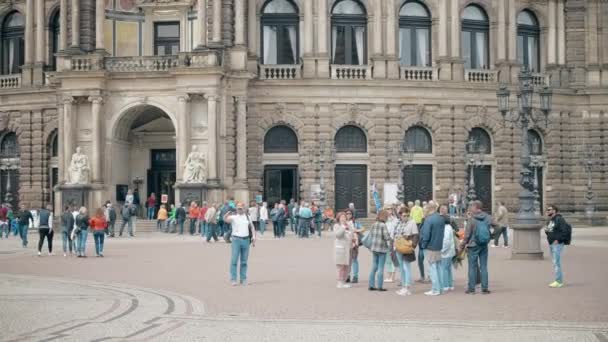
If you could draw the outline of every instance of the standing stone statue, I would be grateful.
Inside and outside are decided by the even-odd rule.
[[[196,145],[192,145],[192,150],[188,156],[186,161],[184,170],[183,177],[185,183],[206,183],[206,166],[204,156],[202,153],[198,152]]]
[[[72,156],[69,168],[69,180],[68,184],[89,184],[89,176],[90,168],[88,158],[85,154],[81,152],[81,147],[77,147],[75,152]]]

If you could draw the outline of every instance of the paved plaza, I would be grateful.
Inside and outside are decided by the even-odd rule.
[[[289,236],[286,240],[275,240],[268,236],[258,242],[250,255],[249,287],[231,287],[228,280],[229,246],[224,243],[206,244],[198,237],[168,235],[157,233],[141,234],[137,237],[106,240],[105,258],[65,258],[60,254],[61,241],[55,238],[56,256],[37,257],[34,248],[38,236],[30,234],[30,247],[22,249],[18,239],[0,240],[0,340],[5,341],[417,341],[608,341],[608,273],[605,266],[608,261],[608,228],[581,228],[574,231],[574,244],[566,250],[563,259],[566,287],[559,289],[548,289],[552,274],[551,261],[512,261],[508,257],[511,250],[493,247],[490,251],[490,287],[493,292],[490,296],[464,295],[465,267],[455,271],[457,291],[443,296],[429,298],[423,295],[429,285],[415,285],[413,297],[400,297],[395,294],[396,284],[387,284],[388,293],[368,292],[366,280],[371,259],[369,252],[362,249],[360,257],[362,282],[351,289],[336,289],[331,235],[302,241]],[[93,255],[94,248],[89,238],[88,254]]]

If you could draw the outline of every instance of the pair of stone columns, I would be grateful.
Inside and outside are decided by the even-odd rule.
[[[96,36],[95,43],[96,50],[104,50],[105,48],[104,44],[105,40],[104,28],[105,12],[105,0],[95,0],[95,14],[95,32]],[[71,40],[70,47],[73,49],[79,49],[80,45],[80,0],[71,0]],[[64,51],[67,47],[67,12],[68,8],[67,4],[67,0],[60,0],[60,30],[59,49]],[[36,0],[43,4],[44,4],[44,0]],[[26,0],[30,2],[34,0]]]
[[[207,0],[198,0],[197,7],[197,15],[199,35],[197,45],[197,49],[202,49],[206,48],[208,39],[207,24]],[[220,44],[222,39],[221,33],[222,25],[222,0],[211,0],[213,8],[213,21],[211,42],[215,44]],[[235,22],[235,42],[238,46],[239,36],[244,43],[244,0],[235,0],[235,14],[238,18]],[[238,20],[239,16],[239,11],[243,17],[242,20]],[[239,25],[243,27],[243,29],[239,31]]]

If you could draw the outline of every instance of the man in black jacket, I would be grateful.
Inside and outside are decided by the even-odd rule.
[[[22,240],[22,245],[24,248],[27,247],[28,241],[27,237],[30,221],[33,225],[34,220],[32,215],[30,211],[26,209],[25,205],[21,203],[20,208],[18,215],[19,225],[19,233]]]
[[[186,220],[187,214],[183,204],[178,203],[177,205],[176,214],[177,226],[179,226],[179,234],[183,236],[184,229],[184,225]]]
[[[561,254],[565,244],[570,244],[568,230],[566,221],[559,212],[557,207],[554,205],[549,205],[546,210],[547,216],[550,219],[545,230],[545,231],[551,252],[555,275],[555,281],[548,285],[552,288],[559,288],[563,287],[563,275],[561,265]]]

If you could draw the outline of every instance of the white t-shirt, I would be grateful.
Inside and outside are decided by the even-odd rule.
[[[245,238],[249,236],[249,232],[248,228],[249,224],[249,221],[247,216],[243,214],[244,215],[232,215],[231,214],[230,219],[232,230],[232,234],[233,236]]]

